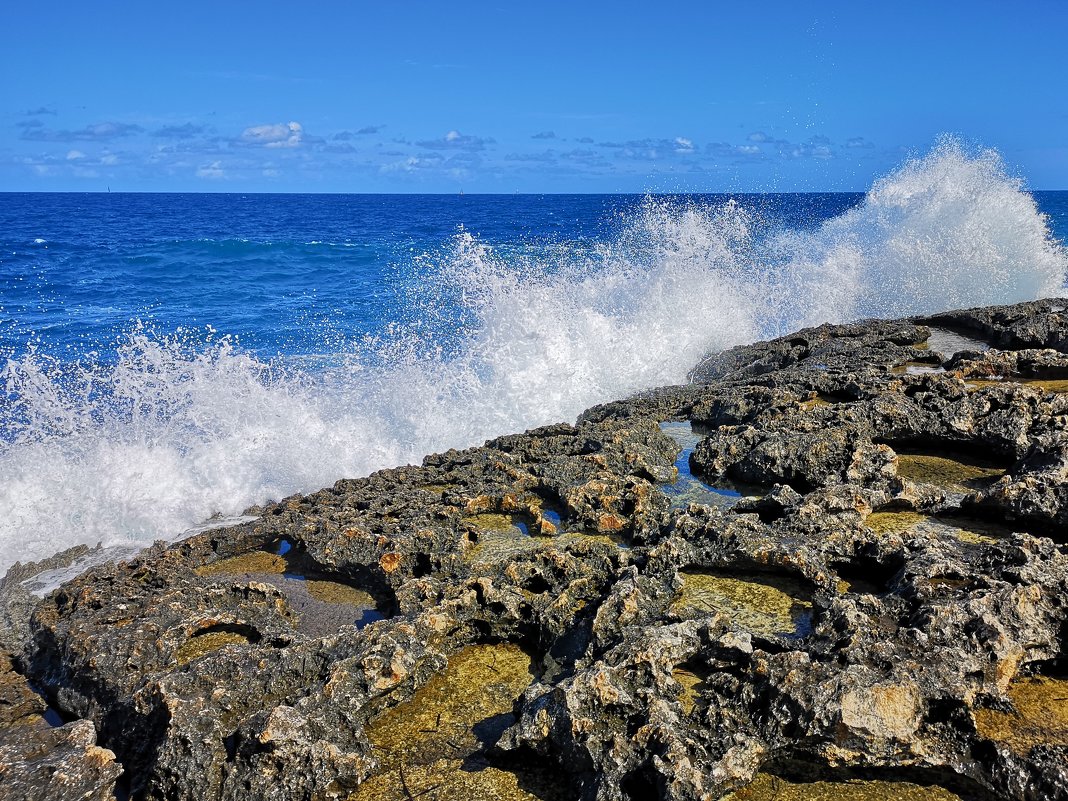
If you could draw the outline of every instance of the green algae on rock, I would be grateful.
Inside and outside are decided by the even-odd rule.
[[[498,513],[485,513],[464,518],[463,522],[468,523],[480,530],[493,532],[510,534],[514,532],[521,536],[527,536],[527,532],[518,524],[519,520],[511,515]]]
[[[914,527],[925,520],[926,516],[910,511],[875,511],[867,516],[864,520],[864,524],[877,534],[902,533]]]
[[[994,521],[985,520],[969,517],[941,515],[930,518],[929,523],[932,529],[937,533],[941,531],[949,531],[961,541],[973,545],[985,545],[994,544],[1010,536],[1013,532],[1012,528]]]
[[[993,544],[1011,535],[1012,529],[996,522],[950,514],[928,515],[910,511],[876,511],[865,517],[864,524],[878,534],[903,534],[907,532],[923,533],[940,537],[952,537],[962,542],[974,545]]]
[[[451,656],[445,669],[432,677],[407,700],[383,713],[369,723],[365,730],[380,768],[351,795],[349,801],[403,801],[422,794],[440,801],[471,801],[476,798],[522,801],[563,798],[548,777],[533,769],[520,772],[504,769],[489,763],[486,752],[512,721],[511,711],[515,700],[532,681],[532,658],[515,644],[471,645]]]
[[[216,576],[250,574],[281,574],[287,569],[287,561],[280,555],[261,550],[251,552],[226,558],[198,567],[194,571],[197,575],[206,576]]]
[[[194,570],[197,575],[216,578],[232,577],[269,584],[282,591],[296,615],[296,629],[311,636],[321,636],[332,634],[344,625],[363,625],[381,618],[378,600],[365,589],[326,574],[302,554],[289,548],[284,555],[263,550],[257,550],[208,563]]]
[[[959,796],[939,786],[924,786],[902,781],[857,780],[837,781],[796,782],[766,773],[760,773],[746,786],[723,797],[722,801],[961,801]]]
[[[235,631],[222,629],[193,634],[175,653],[175,662],[180,665],[185,665],[211,652],[230,645],[246,645],[251,642],[250,638],[245,634]]]
[[[902,478],[946,488],[968,489],[984,485],[1004,474],[1004,469],[981,461],[941,455],[929,454],[906,453],[898,455],[897,472]]]
[[[756,634],[772,636],[804,636],[811,628],[811,601],[806,599],[807,589],[800,581],[784,576],[768,574],[744,573],[734,575],[705,571],[684,571],[680,574],[682,581],[681,591],[671,607],[675,613],[685,617],[715,613],[726,615],[735,624]]]
[[[484,563],[496,563],[537,549],[540,544],[538,539],[531,537],[525,524],[521,527],[512,515],[495,513],[486,513],[463,518],[463,522],[473,529],[475,542],[465,551],[465,559],[471,562]]]
[[[1027,755],[1036,745],[1068,747],[1068,680],[1036,676],[1017,680],[1010,683],[1007,693],[1013,707],[1012,711],[1004,712],[988,708],[975,709],[973,714],[978,732],[981,736],[1004,744],[1022,755]]]
[[[681,687],[678,699],[685,715],[691,714],[696,707],[700,697],[700,692],[704,685],[704,678],[683,666],[678,666],[672,672],[672,677]]]
[[[439,496],[443,495],[445,492],[456,488],[455,485],[440,483],[428,483],[419,485],[416,488],[430,493]]]
[[[960,378],[1068,368],[1068,318],[1041,301],[1006,310],[961,312],[1009,343],[1056,344],[1065,351],[968,353],[947,374],[893,375],[890,368],[917,356],[928,330],[909,320],[822,326],[712,355],[694,373],[706,383],[663,388],[587,410],[575,423],[544,426],[265,505],[256,519],[153,547],[129,561],[97,567],[9,613],[12,659],[55,708],[116,753],[134,799],[326,798],[529,801],[533,798],[696,801],[759,791],[763,780],[737,790],[758,771],[779,775],[779,798],[830,791],[834,799],[911,798],[928,779],[977,801],[1068,798],[1068,763],[1054,723],[1019,723],[1032,715],[1012,678],[1066,662],[1068,553],[1056,534],[1068,529],[1068,401],[1009,382],[981,392],[965,392]],[[693,471],[715,482],[742,480],[769,487],[765,497],[727,508],[706,503],[674,508],[665,492],[680,450],[658,421],[692,419]],[[1012,463],[1012,472],[974,493],[904,480],[895,472],[897,446],[927,455],[988,454]],[[38,760],[25,731],[0,724],[0,764]],[[344,614],[313,637],[293,629],[294,609],[305,627],[324,589]],[[370,592],[391,616],[370,626],[352,625],[361,591]],[[1042,747],[1018,747],[978,732],[1040,729]],[[1025,527],[1020,536],[988,527],[985,518]],[[175,662],[194,646],[205,650],[184,666]],[[1053,709],[1060,690],[1037,705]]]
[[[324,603],[336,605],[344,605],[368,610],[376,608],[376,600],[370,593],[353,586],[341,582],[319,579],[305,579],[305,585],[309,594],[315,599]]]
[[[1008,384],[1017,384],[1033,388],[1049,394],[1061,394],[1068,393],[1068,379],[1050,379],[1028,378],[1016,376],[1009,376],[1002,378],[993,379],[971,378],[965,379],[965,384],[967,388],[975,390],[993,386],[1004,386]]]
[[[1019,383],[1036,388],[1048,393],[1057,394],[1068,393],[1068,379],[1039,379],[1020,379]]]

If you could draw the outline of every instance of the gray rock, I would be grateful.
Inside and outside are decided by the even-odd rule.
[[[70,779],[107,796],[122,763],[134,799],[309,799],[430,796],[449,798],[716,799],[767,772],[796,781],[880,778],[890,799],[898,780],[939,785],[968,799],[1068,799],[1068,735],[1059,719],[1033,720],[1035,706],[1053,710],[1068,674],[1068,505],[1068,398],[1028,378],[1057,378],[1068,365],[1068,322],[1055,301],[913,319],[824,326],[710,356],[693,370],[694,384],[652,391],[589,409],[575,423],[542,427],[270,504],[251,522],[151,548],[125,563],[96,566],[42,600],[13,602],[7,643],[12,655],[0,702],[24,711],[0,718],[1,746],[41,704],[27,678],[74,724],[40,733],[8,758],[19,776],[43,776],[57,760],[71,766]],[[491,660],[459,691],[448,683],[465,653],[503,643],[522,646],[532,665],[506,693]],[[965,329],[1011,349],[941,353],[924,346],[932,325]],[[718,506],[674,500],[665,490],[681,470],[706,483],[709,493],[743,490],[749,495]],[[433,725],[397,732],[394,746],[383,748],[382,715],[411,701]],[[675,464],[681,448],[658,424],[686,420],[699,440],[688,459]],[[483,719],[462,719],[464,708],[490,710]],[[488,704],[505,692],[512,709]]]

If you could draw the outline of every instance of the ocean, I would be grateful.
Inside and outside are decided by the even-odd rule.
[[[586,407],[653,386],[685,382],[687,371],[709,351],[789,332],[804,325],[1016,301],[1062,294],[1068,265],[1068,192],[1028,192],[996,155],[946,142],[876,181],[867,193],[655,196],[551,195],[480,196],[153,194],[0,194],[0,575],[14,562],[40,559],[73,545],[102,543],[110,556],[182,534],[210,519],[232,520],[248,507],[397,464],[417,462],[428,452],[479,444],[489,437],[575,417]]]

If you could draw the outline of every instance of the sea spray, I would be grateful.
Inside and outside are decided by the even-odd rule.
[[[807,231],[782,230],[736,203],[650,198],[607,240],[556,243],[534,255],[492,245],[463,230],[438,254],[426,257],[393,326],[384,335],[341,345],[331,329],[323,358],[257,358],[207,329],[168,333],[134,325],[109,352],[64,361],[31,349],[4,367],[0,442],[0,571],[16,560],[40,558],[75,544],[133,545],[173,537],[215,513],[236,514],[251,504],[319,488],[337,479],[419,459],[427,452],[479,443],[490,436],[571,418],[595,403],[660,384],[678,383],[705,352],[823,322],[1022,300],[1060,292],[1068,260],[1033,203],[992,152],[973,153],[950,140],[876,183],[858,207]]]
[[[893,317],[982,305],[1006,304],[1055,295],[1063,290],[1068,257],[1063,246],[1052,239],[1047,221],[1019,180],[1009,176],[999,155],[990,149],[969,153],[958,140],[946,137],[925,157],[908,161],[896,171],[876,181],[860,206],[826,222],[813,232],[784,232],[767,242],[765,261],[779,264],[783,290],[770,300],[763,322],[764,335],[781,335],[800,326],[868,317]]]

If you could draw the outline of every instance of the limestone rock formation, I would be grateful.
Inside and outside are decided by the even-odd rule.
[[[1068,774],[1068,301],[1044,301],[909,320],[827,325],[710,356],[692,371],[693,382],[590,408],[576,423],[548,426],[269,504],[250,522],[155,546],[127,562],[96,566],[38,602],[10,591],[0,672],[0,796],[162,799],[580,799],[584,801],[735,798],[1067,799]],[[57,729],[28,724],[46,702],[65,723]]]

